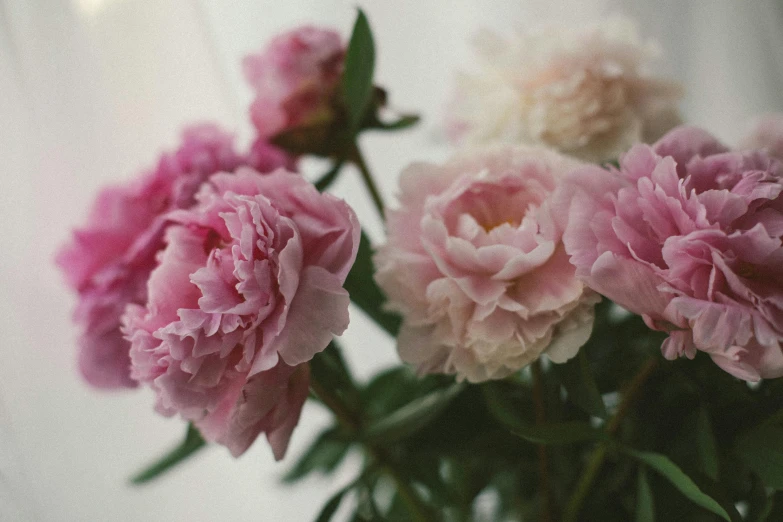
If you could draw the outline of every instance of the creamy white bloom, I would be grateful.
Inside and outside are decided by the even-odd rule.
[[[479,34],[475,42],[481,64],[476,72],[458,74],[455,94],[447,113],[448,131],[454,142],[473,145],[492,142],[545,145],[588,161],[612,160],[636,143],[654,141],[679,122],[676,104],[683,90],[678,83],[652,76],[648,68],[660,53],[654,42],[642,40],[634,23],[626,18],[612,17],[602,23],[576,27],[550,27],[507,38],[485,31]]]

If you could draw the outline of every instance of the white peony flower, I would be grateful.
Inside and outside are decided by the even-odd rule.
[[[601,23],[579,27],[551,27],[506,39],[486,31],[479,34],[475,42],[481,65],[475,73],[458,75],[455,95],[448,109],[448,131],[454,142],[472,145],[495,142],[544,145],[587,161],[612,160],[636,143],[653,141],[680,122],[675,104],[683,92],[679,83],[651,76],[648,68],[660,52],[654,43],[642,41],[635,24],[626,18],[614,17]]]

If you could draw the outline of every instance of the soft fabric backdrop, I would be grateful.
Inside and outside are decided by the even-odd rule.
[[[154,415],[150,392],[100,394],[79,381],[74,362],[74,331],[68,319],[73,302],[51,262],[53,251],[84,214],[99,185],[128,178],[138,167],[151,163],[161,148],[174,145],[183,122],[215,118],[247,140],[250,127],[244,112],[251,94],[242,81],[239,59],[278,31],[305,22],[333,25],[348,35],[357,3],[365,8],[373,26],[379,50],[376,79],[390,90],[393,105],[422,112],[426,122],[412,133],[366,137],[363,145],[389,201],[400,169],[412,159],[442,160],[449,154],[438,129],[453,70],[472,61],[466,38],[481,26],[504,30],[553,19],[577,20],[614,11],[641,17],[645,35],[657,36],[668,59],[667,71],[683,80],[689,92],[682,106],[688,118],[731,141],[741,134],[745,118],[764,110],[783,110],[783,7],[772,0],[622,1],[566,1],[371,0],[291,0],[0,0],[0,163],[3,167],[0,214],[2,244],[0,267],[0,520],[107,521],[311,520],[331,493],[351,478],[352,464],[347,461],[332,480],[312,478],[290,489],[277,480],[328,417],[319,407],[307,405],[286,461],[276,465],[266,444],[260,442],[236,462],[224,448],[213,447],[152,485],[137,489],[126,486],[128,474],[182,437],[183,424]],[[345,338],[351,363],[361,378],[395,362],[393,343],[353,310],[353,322]],[[376,239],[382,229],[355,177],[346,174],[335,190],[352,204]]]

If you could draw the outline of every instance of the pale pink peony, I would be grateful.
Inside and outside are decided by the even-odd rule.
[[[741,140],[739,146],[743,149],[764,149],[772,156],[783,161],[783,113],[771,113],[758,118],[754,122],[751,131]]]
[[[349,205],[331,195],[321,194],[301,176],[280,170],[263,176],[250,169],[239,169],[236,174],[220,173],[212,176],[197,195],[198,203],[190,209],[171,212],[168,217],[176,223],[166,230],[166,247],[159,256],[159,264],[149,277],[147,306],[130,305],[124,318],[126,337],[131,341],[132,378],[150,384],[157,394],[159,412],[169,415],[177,413],[196,424],[206,439],[226,445],[234,455],[242,454],[260,433],[266,433],[276,457],[281,459],[307,394],[309,360],[347,327],[349,296],[342,286],[355,258],[359,242],[359,225]]]
[[[387,211],[388,241],[376,253],[377,281],[389,297],[389,308],[402,314],[404,321],[397,341],[401,359],[416,366],[420,373],[444,372],[472,382],[502,378],[533,362],[544,352],[556,363],[572,358],[591,333],[594,305],[600,299],[576,278],[545,203],[562,175],[582,164],[544,149],[519,147],[491,149],[469,157],[457,158],[444,165],[414,164],[404,171],[401,178],[400,209]]]
[[[750,381],[783,375],[783,248],[780,243],[783,232],[782,164],[762,151],[731,152],[707,133],[696,128],[680,127],[667,134],[653,146],[635,146],[622,158],[620,170],[585,167],[573,173],[559,191],[552,206],[565,229],[564,242],[579,275],[590,287],[643,317],[651,328],[670,333],[661,350],[669,360],[684,355],[693,358],[697,350],[707,351],[718,365],[736,377]]]
[[[447,110],[447,123],[450,136],[456,142],[469,144],[500,143],[543,145],[588,161],[603,161],[615,158],[635,143],[653,141],[680,122],[676,105],[682,91],[678,83],[654,75],[651,68],[659,52],[656,45],[641,38],[636,24],[628,19],[615,16],[598,23],[575,26],[551,26],[506,38],[484,31],[475,41],[481,65],[472,73],[458,75],[454,97]]]
[[[316,124],[331,119],[334,115],[335,100],[344,62],[345,48],[339,34],[333,31],[311,26],[304,26],[276,36],[261,53],[247,56],[243,63],[246,78],[256,95],[250,109],[251,118],[261,138],[267,139],[291,128]]]
[[[128,184],[106,188],[100,193],[93,206],[86,225],[74,232],[72,241],[59,251],[56,260],[69,284],[80,295],[74,318],[81,330],[79,341],[79,366],[86,380],[92,385],[105,388],[132,387],[137,385],[130,375],[129,344],[120,333],[120,318],[128,303],[143,303],[146,298],[146,281],[155,265],[155,253],[163,247],[163,234],[166,222],[162,215],[175,208],[186,208],[194,203],[193,197],[201,183],[217,171],[231,171],[244,164],[263,166],[267,172],[291,161],[271,146],[259,147],[252,157],[243,157],[234,150],[233,137],[211,124],[200,124],[185,129],[179,150],[163,155],[155,168]]]

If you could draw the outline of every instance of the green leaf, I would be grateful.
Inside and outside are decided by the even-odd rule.
[[[137,485],[151,481],[188,458],[207,444],[193,424],[189,424],[185,437],[181,444],[142,471],[131,478],[131,483]]]
[[[509,431],[514,434],[536,444],[553,445],[571,444],[573,443],[594,440],[608,440],[608,436],[605,431],[594,428],[588,424],[575,421],[569,422],[546,424],[531,426],[525,426],[517,425]]]
[[[701,507],[719,516],[728,522],[731,522],[731,518],[725,509],[714,499],[702,491],[697,484],[666,456],[658,453],[634,450],[629,448],[623,448],[622,451],[653,469],[665,478],[685,496],[690,500]]]
[[[359,407],[361,400],[360,393],[354,382],[338,344],[332,340],[325,350],[315,355],[310,364],[312,380],[316,381],[323,387],[327,389],[344,403],[353,411]]]
[[[369,418],[376,418],[384,416],[423,395],[440,387],[433,382],[435,379],[426,378],[422,379],[418,376],[407,366],[398,366],[376,374],[366,385],[362,391],[364,410]]]
[[[750,519],[753,522],[774,522],[783,520],[783,492],[776,492],[768,498],[766,504],[756,520]]]
[[[378,121],[372,124],[370,128],[383,131],[393,131],[402,130],[416,125],[421,119],[419,115],[410,114],[408,115],[402,115],[395,121],[387,123],[386,122]]]
[[[377,469],[373,467],[367,467],[357,478],[333,495],[324,506],[317,518],[315,522],[329,522],[339,507],[344,495],[361,484],[371,482],[376,477]]]
[[[735,450],[740,459],[755,473],[759,476],[766,486],[779,490],[783,490],[783,426],[766,422],[742,435],[736,445]]]
[[[357,131],[364,116],[372,94],[372,81],[374,69],[375,53],[373,37],[367,18],[363,11],[359,9],[346,54],[344,70],[342,78],[342,89],[348,112],[349,125],[353,133]]]
[[[753,483],[748,500],[748,512],[744,519],[748,522],[763,522],[767,521],[774,508],[774,504],[775,494],[768,494],[767,489],[759,479],[755,479]],[[780,515],[778,515],[774,520],[780,520]]]
[[[364,433],[363,440],[373,444],[387,444],[401,439],[419,430],[435,419],[464,388],[463,384],[455,384],[447,388],[439,389],[411,402],[381,419],[369,425]]]
[[[645,467],[640,467],[638,475],[637,486],[636,522],[655,522],[654,506],[654,502],[651,488],[648,481]]]
[[[318,191],[322,192],[328,188],[336,179],[344,163],[343,161],[336,161],[330,170],[318,179],[314,184]]]
[[[373,493],[373,485],[364,479],[358,488],[357,511],[354,519],[366,521],[382,521],[383,518],[375,501]]]
[[[605,419],[608,415],[600,393],[593,376],[587,356],[586,350],[582,348],[576,356],[563,364],[556,364],[551,367],[568,393],[568,399],[578,406],[589,415]]]
[[[706,475],[713,480],[717,480],[719,471],[717,443],[716,443],[709,415],[705,408],[700,408],[695,419],[695,433],[697,441],[696,448],[701,466]]]
[[[374,281],[374,266],[372,260],[372,250],[369,239],[362,230],[360,243],[355,263],[349,273],[344,285],[345,289],[349,292],[351,300],[372,319],[392,336],[396,336],[400,326],[401,320],[398,315],[384,311],[381,305],[386,301],[386,297]]]
[[[489,411],[495,419],[508,428],[512,429],[526,426],[519,417],[519,410],[511,401],[508,394],[504,393],[505,389],[501,389],[502,383],[490,382],[481,386],[481,391]]]
[[[337,511],[344,496],[353,486],[353,483],[347,487],[342,489],[333,495],[324,506],[316,519],[316,522],[329,522]]]
[[[318,471],[328,473],[334,470],[337,465],[341,462],[347,453],[351,443],[341,437],[338,429],[333,427],[323,431],[316,439],[311,446],[284,477],[283,480],[288,483],[294,482],[314,471]]]

